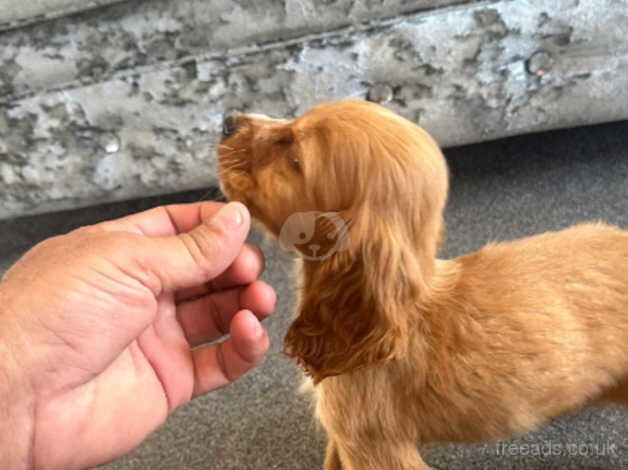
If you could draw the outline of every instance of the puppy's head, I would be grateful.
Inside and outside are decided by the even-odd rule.
[[[242,201],[250,208],[252,215],[277,237],[284,248],[299,252],[305,260],[306,283],[301,310],[286,336],[286,352],[298,359],[316,381],[379,361],[402,356],[406,346],[406,315],[427,288],[443,228],[442,217],[447,191],[447,167],[437,144],[422,129],[379,105],[360,101],[341,101],[318,106],[296,120],[275,120],[256,115],[242,115],[226,119],[218,154],[220,177],[223,190],[230,199]]]

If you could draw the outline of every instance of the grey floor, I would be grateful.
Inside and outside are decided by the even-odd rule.
[[[519,137],[446,151],[452,175],[450,200],[446,216],[448,229],[445,257],[451,257],[479,248],[488,241],[509,239],[560,228],[584,220],[602,220],[628,228],[628,122]],[[180,410],[136,451],[106,469],[276,469],[305,470],[321,468],[325,439],[313,423],[308,403],[296,393],[300,378],[296,367],[280,354],[281,340],[289,322],[294,297],[289,262],[277,252],[273,244],[254,234],[251,238],[261,243],[268,259],[268,267],[265,277],[280,293],[277,313],[266,322],[273,344],[271,353],[258,369],[233,386],[195,401]],[[538,431],[508,442],[463,446],[442,444],[426,446],[423,451],[429,465],[439,469],[628,469],[628,410],[610,407],[585,410],[577,415],[550,423]],[[208,193],[196,192],[166,197],[0,222],[0,271],[37,240],[75,227],[170,201],[200,200]]]

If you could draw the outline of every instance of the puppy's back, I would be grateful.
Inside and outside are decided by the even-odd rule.
[[[495,380],[478,396],[492,396],[494,400],[511,399],[520,403],[508,405],[508,409],[525,409],[540,422],[582,406],[628,376],[628,232],[605,224],[584,224],[560,231],[547,233],[511,242],[488,245],[476,253],[456,259],[460,270],[454,294],[460,314],[450,322],[459,331],[455,347],[464,359],[466,367]],[[501,393],[490,393],[501,389]]]

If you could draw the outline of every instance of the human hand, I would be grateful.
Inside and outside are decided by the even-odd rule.
[[[177,408],[194,397],[228,384],[258,364],[269,347],[268,337],[259,322],[274,310],[275,294],[271,287],[257,279],[263,269],[263,258],[258,249],[244,243],[250,227],[250,215],[242,204],[205,203],[160,207],[142,213],[88,227],[41,242],[11,268],[0,283],[0,468],[81,468],[104,463],[133,449]],[[196,347],[230,333],[224,342]]]

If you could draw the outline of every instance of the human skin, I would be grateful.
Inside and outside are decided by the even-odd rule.
[[[259,363],[269,347],[268,336],[259,321],[273,312],[276,298],[272,287],[257,279],[263,270],[263,257],[257,248],[244,243],[250,228],[250,216],[243,204],[202,203],[161,207],[124,218],[86,227],[44,241],[32,249],[5,274],[0,285],[0,468],[74,469],[103,464],[130,451],[167,419],[174,410],[195,397],[231,383]],[[226,334],[230,337],[222,342],[203,345]]]

